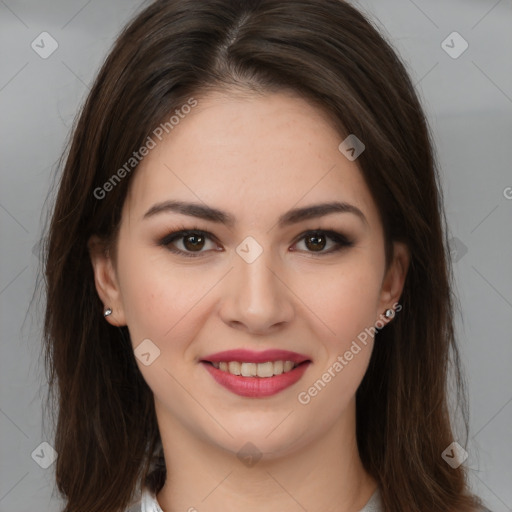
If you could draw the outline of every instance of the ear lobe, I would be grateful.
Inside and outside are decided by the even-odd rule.
[[[94,234],[89,240],[87,244],[94,274],[95,286],[98,294],[104,305],[104,309],[110,308],[113,312],[105,318],[111,325],[120,326],[126,325],[125,318],[118,281],[112,258],[104,241]]]
[[[382,312],[386,309],[394,309],[393,305],[398,303],[403,290],[410,262],[410,251],[406,244],[399,242],[393,242],[393,259],[384,278],[382,286],[380,304],[380,311]]]

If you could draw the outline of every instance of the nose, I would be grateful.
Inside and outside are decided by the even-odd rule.
[[[280,266],[271,260],[271,250],[264,250],[258,258],[250,264],[236,254],[233,270],[228,274],[223,291],[223,298],[220,313],[222,320],[231,327],[242,330],[249,334],[262,335],[273,333],[291,321],[294,315],[293,294]]]

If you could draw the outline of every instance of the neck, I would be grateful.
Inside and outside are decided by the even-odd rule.
[[[306,510],[310,512],[358,512],[368,501],[377,487],[377,482],[364,470],[358,452],[355,434],[355,404],[320,438],[304,439],[299,447],[296,443],[285,452],[280,451],[278,456],[266,452],[254,465],[243,464],[234,453],[200,438],[166,413],[161,404],[155,402],[167,469],[167,479],[164,486],[157,494],[157,499],[164,512],[192,511],[211,512],[253,512],[260,511],[264,502],[266,512],[280,512],[284,510]]]

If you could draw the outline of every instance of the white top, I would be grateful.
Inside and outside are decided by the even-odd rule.
[[[125,512],[163,512],[163,511],[158,502],[156,496],[148,489],[144,486],[140,502],[130,508]],[[365,506],[359,512],[382,512],[382,506],[379,489],[377,488]]]

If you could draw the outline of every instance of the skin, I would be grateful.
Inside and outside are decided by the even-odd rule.
[[[370,335],[366,346],[305,406],[296,396],[309,388],[348,349],[359,334],[383,318],[383,312],[399,301],[409,264],[409,252],[404,244],[394,243],[394,259],[386,273],[383,230],[376,206],[356,161],[350,161],[337,149],[342,139],[323,112],[295,95],[282,92],[264,95],[209,93],[143,160],[133,177],[124,207],[115,254],[105,254],[95,236],[89,242],[98,296],[114,312],[105,320],[116,326],[127,325],[134,349],[148,338],[161,353],[148,367],[136,359],[141,372],[153,392],[169,478],[156,497],[164,511],[260,511],[264,495],[265,511],[353,512],[362,509],[378,485],[363,469],[356,445],[355,394],[367,368],[374,342]],[[305,354],[313,361],[302,378],[291,387],[269,398],[243,398],[218,385],[198,361],[210,353],[235,348],[264,349],[281,348]],[[142,218],[154,204],[171,199],[196,202],[227,211],[237,219],[233,228],[169,211]],[[334,213],[282,228],[277,227],[277,218],[289,209],[340,200],[358,207],[366,217],[367,225],[353,213]],[[157,243],[170,231],[197,228],[213,233],[197,250],[203,253],[195,258],[175,254]],[[355,245],[327,254],[336,243],[328,238],[325,247],[300,236],[305,230],[334,229],[354,240]],[[261,255],[250,265],[236,253],[236,247],[249,235],[264,249]],[[236,457],[239,450],[250,441],[263,456],[256,464],[247,467]],[[191,252],[195,249],[183,237],[173,242],[175,248]]]

